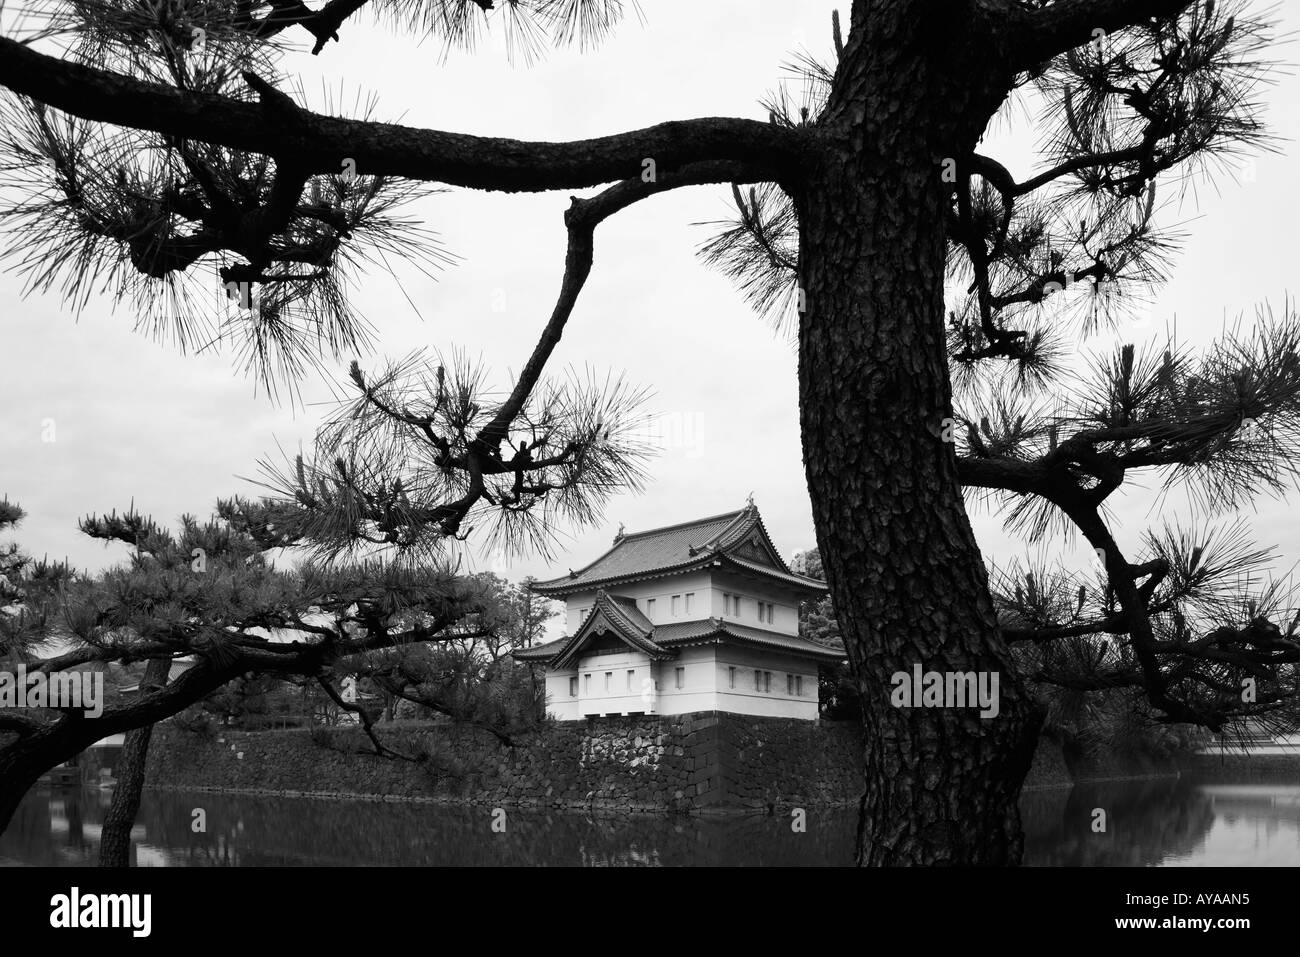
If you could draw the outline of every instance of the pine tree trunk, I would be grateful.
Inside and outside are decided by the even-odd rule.
[[[1023,844],[1017,805],[1021,784],[1031,762],[1041,717],[1012,671],[1007,647],[999,635],[982,559],[965,512],[952,444],[942,441],[942,420],[952,413],[944,314],[945,211],[952,186],[943,182],[943,160],[973,150],[986,122],[1010,87],[1010,77],[984,77],[971,38],[943,36],[939,21],[915,16],[922,3],[901,0],[855,5],[854,31],[823,123],[834,156],[794,198],[800,213],[800,270],[806,305],[800,321],[799,368],[804,455],[821,555],[854,676],[861,691],[867,747],[858,858],[862,865],[1018,864]],[[999,714],[984,720],[976,709],[893,707],[891,675],[924,670],[998,673]]]
[[[130,867],[130,837],[140,805],[145,778],[146,765],[153,724],[126,732],[116,771],[117,780],[111,805],[103,823],[100,846],[99,867]],[[140,685],[140,694],[165,686],[169,677],[171,665],[170,659],[156,659],[149,661]]]

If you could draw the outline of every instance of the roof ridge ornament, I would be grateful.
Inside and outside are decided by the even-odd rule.
[[[617,545],[625,536],[625,527],[624,523],[620,522],[618,530],[613,540],[613,544]]]
[[[756,508],[754,497],[754,493],[752,490],[747,497],[747,508],[752,509]]]

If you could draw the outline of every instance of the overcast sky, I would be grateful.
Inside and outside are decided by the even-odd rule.
[[[646,491],[614,500],[601,527],[569,534],[553,567],[535,558],[485,564],[514,579],[582,566],[604,551],[620,522],[630,531],[735,509],[752,491],[778,547],[788,554],[815,544],[798,433],[796,359],[792,343],[751,314],[727,281],[698,263],[694,251],[709,231],[691,224],[725,217],[730,200],[724,187],[679,190],[639,204],[598,228],[595,268],[551,363],[613,370],[652,389],[661,447]],[[305,409],[276,406],[236,372],[230,355],[183,355],[132,331],[133,315],[95,299],[77,320],[53,294],[20,298],[21,282],[1,275],[0,491],[29,511],[18,540],[29,550],[95,569],[122,559],[124,549],[87,540],[75,531],[79,515],[135,505],[160,520],[209,511],[217,496],[255,493],[256,460],[308,442],[331,392],[322,381],[304,382]],[[378,118],[462,132],[550,140],[597,136],[678,118],[719,115],[765,118],[757,100],[778,81],[789,52],[805,45],[820,54],[829,49],[830,4],[824,2],[721,4],[645,0],[645,24],[632,19],[596,51],[553,51],[537,66],[510,65],[500,47],[442,58],[440,44],[397,37],[360,14],[318,58],[307,55],[300,36],[287,68],[302,73],[304,87],[372,91],[379,95]],[[418,210],[463,260],[432,282],[408,268],[358,277],[355,304],[381,330],[377,353],[359,358],[366,369],[419,348],[460,346],[481,357],[501,385],[525,361],[554,302],[563,259],[565,194],[513,196],[455,191],[426,200]],[[1268,301],[1280,310],[1296,286],[1300,189],[1295,141],[1300,135],[1300,80],[1282,73],[1267,94],[1272,127],[1284,140],[1281,155],[1260,157],[1241,181],[1202,186],[1176,217],[1188,221],[1190,239],[1146,327],[1119,331],[1125,341],[1149,338],[1176,318],[1181,340],[1204,343],[1226,323]],[[1262,540],[1280,546],[1282,572],[1300,555],[1300,536],[1289,505],[1264,499],[1255,522]],[[1021,174],[1034,167],[1033,138],[1023,126],[991,138],[983,147]],[[1163,517],[1151,511],[1154,493],[1128,493],[1119,507],[1121,544],[1133,548],[1143,528]],[[1025,546],[1003,534],[997,521],[977,512],[973,519],[984,551],[1000,561],[1027,554]],[[1281,32],[1300,27],[1298,5],[1286,4]],[[55,423],[55,442],[42,442],[43,424]],[[1084,550],[1077,544],[1062,553],[1077,561]],[[1171,498],[1164,517],[1185,513]]]

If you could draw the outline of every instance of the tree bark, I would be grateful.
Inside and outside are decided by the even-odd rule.
[[[965,512],[953,445],[942,440],[942,420],[952,414],[944,312],[945,213],[953,187],[942,178],[944,158],[968,155],[1012,82],[978,61],[977,36],[947,36],[909,0],[855,4],[853,37],[846,47],[824,123],[828,160],[794,196],[800,218],[800,270],[806,305],[800,319],[799,373],[804,456],[820,550],[850,662],[861,695],[866,738],[866,772],[857,853],[861,865],[1012,864],[1020,861],[1023,844],[1017,802],[1031,760],[1042,718],[1018,679],[999,633],[984,565]],[[1000,713],[983,720],[977,708],[893,707],[891,675],[923,671],[997,673]]]
[[[103,823],[100,846],[99,867],[130,867],[130,837],[140,805],[149,746],[153,728],[151,724],[126,732],[117,767],[117,780],[111,805]],[[140,685],[140,695],[165,686],[168,680],[172,663],[170,659],[154,659],[149,661]]]

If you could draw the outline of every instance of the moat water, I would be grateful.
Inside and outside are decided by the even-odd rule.
[[[851,864],[856,811],[807,809],[804,831],[797,831],[793,817],[705,817],[593,814],[506,809],[503,817],[487,807],[461,807],[147,790],[134,833],[133,860],[140,866],[477,865],[619,866],[734,865],[845,866]],[[1300,781],[1213,782],[1166,779],[1103,783],[1027,793],[1022,801],[1027,864],[1054,866],[1300,866]],[[74,866],[95,864],[101,824],[111,799],[110,790],[42,789],[29,794],[0,842],[0,865]],[[1095,830],[1096,809],[1105,810],[1105,831]],[[199,808],[207,830],[194,831]]]

